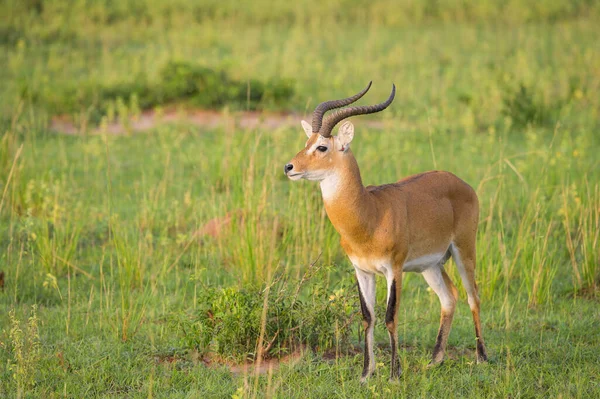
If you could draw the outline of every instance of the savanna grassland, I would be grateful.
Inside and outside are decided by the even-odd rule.
[[[124,1],[7,1],[0,2],[0,272],[0,397],[60,398],[358,397],[537,397],[594,398],[600,395],[600,27],[600,4],[595,1],[396,1],[270,2],[128,0]],[[145,110],[216,109],[234,120],[239,110],[291,111],[308,119],[317,102],[358,92],[371,79],[375,84],[362,103],[375,103],[387,98],[392,81],[399,87],[393,105],[381,114],[353,119],[357,129],[352,146],[366,184],[381,184],[433,168],[451,171],[472,185],[480,197],[477,276],[482,302],[482,325],[491,362],[477,366],[471,315],[453,262],[445,266],[461,292],[445,364],[427,369],[439,322],[439,301],[420,276],[405,274],[400,312],[401,379],[389,383],[387,332],[383,324],[385,284],[378,279],[377,372],[367,385],[360,385],[362,332],[353,270],[324,211],[317,183],[287,181],[281,168],[305,143],[301,126],[243,129],[234,123],[208,129],[185,121],[159,124],[140,134],[101,134],[107,122],[127,123]],[[66,135],[51,127],[57,116],[78,126],[82,134]],[[288,359],[260,374],[242,364],[280,358]],[[209,220],[222,228],[207,235]]]

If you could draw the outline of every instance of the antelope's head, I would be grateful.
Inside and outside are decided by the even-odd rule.
[[[335,172],[336,168],[341,166],[343,157],[350,156],[349,147],[354,135],[354,127],[351,122],[347,121],[340,126],[337,137],[331,135],[333,128],[341,121],[351,116],[375,113],[383,110],[389,106],[395,97],[395,86],[393,85],[391,94],[385,102],[376,105],[348,107],[337,110],[323,119],[325,112],[346,106],[358,100],[371,88],[371,81],[367,87],[355,95],[344,99],[323,102],[315,108],[312,118],[312,125],[305,121],[301,121],[302,126],[308,138],[304,149],[297,153],[295,157],[283,167],[285,174],[292,180],[306,179],[316,181],[322,181]]]

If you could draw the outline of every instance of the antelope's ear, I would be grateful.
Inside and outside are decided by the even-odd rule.
[[[340,151],[347,151],[349,145],[353,138],[354,134],[354,128],[353,124],[349,121],[345,121],[339,128],[337,137],[340,147]]]
[[[308,138],[310,138],[312,135],[313,134],[312,130],[312,126],[307,122],[305,120],[301,120],[301,124]]]

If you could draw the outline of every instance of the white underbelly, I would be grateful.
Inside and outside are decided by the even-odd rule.
[[[438,253],[434,254],[430,254],[422,256],[418,258],[412,259],[404,263],[403,268],[403,272],[416,272],[421,273],[426,270],[432,267],[440,267],[441,262],[446,254],[444,253]]]
[[[349,257],[352,264],[357,268],[365,272],[374,273],[387,274],[388,270],[393,269],[391,259],[358,258],[356,257]],[[437,253],[423,256],[418,258],[412,259],[404,263],[403,268],[403,272],[415,272],[420,273],[432,267],[439,267],[446,253]]]

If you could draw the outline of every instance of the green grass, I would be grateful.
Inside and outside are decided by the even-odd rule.
[[[367,6],[367,18],[354,8],[310,17],[306,1],[294,8],[204,5],[201,19],[186,2],[168,18],[164,7],[148,8],[146,20],[115,4],[89,9],[90,23],[79,1],[62,22],[50,7],[37,17],[34,8],[1,25],[6,34],[0,46],[0,128],[0,268],[7,276],[0,300],[0,397],[392,397],[597,397],[600,392],[600,258],[600,144],[599,127],[600,57],[596,49],[598,4],[544,1],[536,9],[512,3],[499,15],[496,2],[483,2],[468,12],[450,0],[427,12],[411,1],[396,9],[381,1]],[[352,145],[366,184],[382,184],[432,168],[452,171],[476,188],[481,203],[477,272],[482,301],[482,323],[491,363],[476,366],[471,316],[463,292],[449,342],[449,359],[440,367],[426,369],[439,323],[439,301],[418,275],[406,274],[400,312],[400,340],[404,374],[397,383],[389,383],[387,336],[383,322],[385,285],[378,279],[377,374],[365,387],[357,383],[362,364],[360,323],[352,269],[324,212],[317,184],[287,181],[281,168],[305,143],[302,129],[206,130],[183,121],[131,136],[69,136],[48,132],[49,118],[66,112],[76,120],[89,117],[89,110],[54,109],[30,97],[31,93],[64,93],[68,87],[90,84],[108,87],[130,84],[140,73],[155,83],[164,64],[176,60],[227,70],[235,81],[294,81],[294,94],[287,108],[308,113],[318,101],[356,92],[372,79],[375,84],[365,103],[385,99],[393,81],[399,89],[391,109],[375,116],[355,119],[356,135]],[[300,359],[258,376],[251,371],[232,373],[224,363],[285,354],[302,344],[311,346]],[[217,238],[194,235],[208,220],[230,214],[235,221]],[[382,130],[364,125],[366,118],[382,121]],[[447,267],[455,283],[460,280],[452,262]]]

